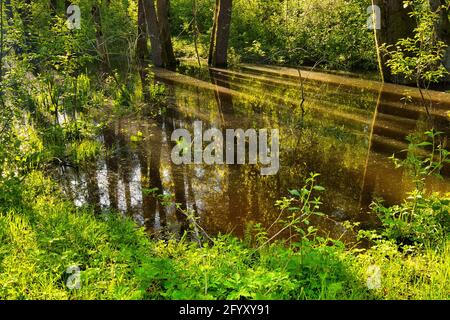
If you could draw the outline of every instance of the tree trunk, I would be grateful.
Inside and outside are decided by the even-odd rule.
[[[167,68],[172,69],[176,67],[176,61],[173,49],[170,32],[169,15],[169,7],[170,5],[169,0],[157,0],[157,14],[159,26],[160,35],[162,50],[162,55],[164,63]]]
[[[432,11],[433,11],[439,14],[439,19],[436,24],[437,34],[438,39],[444,42],[447,46],[446,52],[443,63],[447,70],[450,71],[450,31],[449,8],[448,10],[449,1],[443,0],[430,0],[430,4]]]
[[[91,12],[93,20],[95,25],[96,41],[96,46],[99,56],[101,60],[101,67],[103,72],[105,72],[109,71],[109,59],[105,40],[103,36],[101,19],[100,12],[100,8],[96,5],[95,4],[92,8]]]
[[[3,12],[3,1],[1,1],[0,4],[0,29],[1,27],[0,36],[0,98],[1,102],[3,102],[2,98],[3,94],[2,86],[1,86],[3,78],[3,66],[4,46],[4,38],[6,33],[6,29],[3,24],[4,24],[3,17],[4,17]],[[1,107],[3,108],[3,104]]]
[[[144,0],[144,10],[147,28],[147,31],[149,35],[151,44],[152,52],[152,58],[153,62],[156,67],[164,67],[164,62],[162,52],[162,45],[161,41],[160,34],[154,0]]]
[[[144,5],[144,0],[138,0],[138,32],[137,43],[136,54],[139,67],[143,67],[147,58],[149,54],[147,43],[148,35],[147,31],[145,14]]]
[[[215,8],[214,11],[213,22],[210,40],[209,54],[208,57],[208,65],[213,65],[213,57],[215,48],[217,25],[217,21],[219,6],[219,0],[216,0]]]
[[[213,34],[211,38],[211,44],[210,51],[209,64],[215,67],[226,67],[228,63],[227,62],[227,55],[231,21],[232,7],[232,0],[216,0],[215,18],[213,25]]]
[[[414,19],[409,16],[410,8],[404,8],[403,0],[374,0],[374,5],[380,6],[381,12],[381,29],[378,33],[379,41],[380,45],[384,44],[392,45],[396,43],[399,39],[413,36],[414,27],[416,27]],[[386,64],[386,60],[384,56],[382,59],[384,75],[387,81],[391,81],[395,80]]]

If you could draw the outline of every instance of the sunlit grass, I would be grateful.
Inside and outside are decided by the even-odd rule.
[[[185,238],[178,241],[153,241],[131,221],[109,212],[96,217],[89,208],[78,209],[71,203],[62,198],[57,186],[37,171],[26,177],[19,188],[2,195],[15,198],[14,204],[0,213],[0,298],[5,299],[259,299],[448,299],[450,290],[450,253],[448,245],[443,251],[426,250],[413,253],[404,252],[393,242],[385,241],[367,250],[359,251],[347,250],[341,242],[335,242],[330,246],[329,240],[304,241],[287,246],[279,241],[259,249],[251,242],[252,237],[240,240],[231,236],[218,236],[201,247]],[[66,284],[68,277],[67,268],[74,265],[81,269],[81,289],[69,290]],[[374,265],[381,269],[381,287],[370,291],[367,286],[367,269]],[[2,192],[9,192],[1,185]]]

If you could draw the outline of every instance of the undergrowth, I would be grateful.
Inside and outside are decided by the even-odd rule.
[[[227,235],[219,235],[201,245],[188,239],[186,235],[179,240],[163,241],[150,240],[143,230],[135,225],[133,221],[113,213],[94,214],[88,207],[77,208],[61,196],[58,186],[39,172],[32,172],[23,179],[1,184],[0,245],[0,298],[5,299],[446,299],[450,297],[450,254],[447,240],[438,250],[421,248],[415,250],[375,232],[367,232],[366,237],[372,236],[373,246],[368,249],[346,249],[343,243],[310,235],[288,245],[283,241],[272,241],[262,246],[267,241],[267,237],[243,240]],[[80,268],[80,288],[70,290],[66,284],[71,274],[67,272],[70,265]],[[370,286],[371,271],[379,269],[381,277],[379,286]]]

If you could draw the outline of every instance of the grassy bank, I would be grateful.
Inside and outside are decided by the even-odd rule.
[[[450,252],[448,239],[438,248],[406,248],[385,237],[372,235],[374,245],[368,250],[347,249],[342,243],[316,237],[290,244],[275,242],[261,246],[265,242],[264,233],[259,232],[243,241],[231,236],[219,236],[201,246],[184,237],[180,240],[166,241],[150,240],[145,233],[130,220],[113,213],[96,215],[88,208],[79,209],[63,198],[57,185],[39,172],[32,172],[21,180],[11,180],[0,185],[2,201],[0,217],[0,298],[5,299],[446,299],[450,298]],[[73,272],[67,272],[70,266],[79,266],[81,283],[79,289],[69,290],[67,283]],[[428,210],[442,210],[435,205]]]

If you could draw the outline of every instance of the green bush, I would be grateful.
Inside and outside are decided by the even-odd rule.
[[[370,3],[364,0],[353,1],[341,0],[310,1],[248,0],[234,0],[233,5],[230,39],[230,51],[232,64],[240,61],[296,65],[303,64],[312,66],[316,64],[323,68],[350,70],[348,69],[376,70],[376,56],[372,31],[367,29],[367,8]],[[181,57],[195,58],[195,52],[193,46],[192,19],[192,0],[183,0],[172,3],[172,32],[177,53]],[[199,9],[197,18],[200,34],[199,52],[201,57],[207,58],[213,13],[214,1],[208,0],[197,0],[197,5]]]
[[[373,205],[374,212],[378,214],[383,224],[382,235],[389,239],[395,240],[398,244],[420,246],[433,249],[443,249],[450,238],[450,198],[440,196],[436,194],[427,197],[417,191],[410,194],[408,198],[403,204],[386,207],[381,203],[377,203]]]
[[[343,245],[330,246],[309,242],[303,242],[301,251],[294,247],[287,247],[278,242],[260,250],[248,246],[240,240],[227,236],[214,237],[214,244],[201,247],[193,243],[182,241],[157,242],[153,248],[153,257],[139,271],[141,282],[150,285],[147,298],[158,299],[341,299],[361,297],[368,295],[368,290],[359,284],[357,279],[348,273],[349,267],[343,258],[345,254]]]

